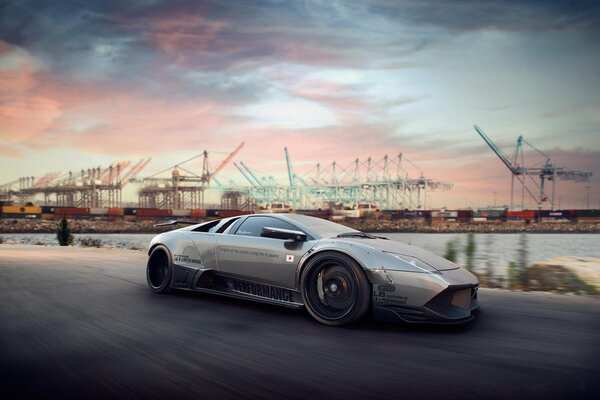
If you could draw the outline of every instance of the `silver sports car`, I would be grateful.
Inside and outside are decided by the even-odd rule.
[[[470,272],[443,258],[418,248],[399,242],[361,232],[327,220],[296,214],[256,214],[216,220],[190,226],[160,234],[151,241],[147,266],[147,282],[155,293],[166,293],[175,288],[212,293],[296,308],[305,307],[315,320],[328,325],[342,325],[358,320],[370,311],[376,319],[397,320],[413,322],[459,323],[471,320],[475,309],[479,306],[477,298],[478,280]]]

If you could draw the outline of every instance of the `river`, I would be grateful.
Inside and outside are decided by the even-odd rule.
[[[521,246],[526,249],[527,260],[528,264],[558,256],[600,257],[600,234],[474,234],[475,246],[475,270],[479,272],[490,271],[497,276],[505,276],[508,262],[518,260],[518,251]],[[463,265],[465,261],[465,254],[464,250],[467,243],[468,234],[438,234],[416,233],[390,233],[382,235],[392,240],[400,241],[423,248],[444,257],[449,242],[453,241],[456,251],[456,263]],[[130,249],[145,250],[154,234],[77,234],[75,239],[90,238],[100,240],[103,247],[112,247]],[[55,234],[2,234],[0,237],[6,242],[12,242],[28,244],[57,245]],[[525,237],[525,245],[521,244]]]

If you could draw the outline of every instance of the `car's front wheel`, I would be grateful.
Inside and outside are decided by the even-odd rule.
[[[147,282],[152,291],[156,293],[168,293],[171,289],[171,280],[173,267],[169,251],[164,245],[158,245],[152,250],[147,263]]]
[[[366,313],[369,307],[371,294],[370,285],[361,267],[349,256],[334,252],[325,252],[312,257],[303,271],[301,278],[301,286],[303,301],[308,311],[315,319],[323,324],[337,326],[356,321]]]

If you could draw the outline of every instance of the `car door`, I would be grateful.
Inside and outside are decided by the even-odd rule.
[[[277,218],[269,216],[249,216],[237,227],[236,231],[217,238],[217,259],[219,271],[224,274],[247,280],[288,288],[295,289],[296,270],[300,259],[317,242],[309,237],[304,242],[261,237],[260,233],[263,227],[268,227],[295,230],[300,230],[297,226]]]

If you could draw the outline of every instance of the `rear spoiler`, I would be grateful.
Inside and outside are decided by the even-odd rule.
[[[168,226],[172,226],[180,224],[187,225],[195,225],[200,223],[196,221],[184,221],[176,220],[172,220],[164,223],[155,224],[152,226],[157,227]]]

